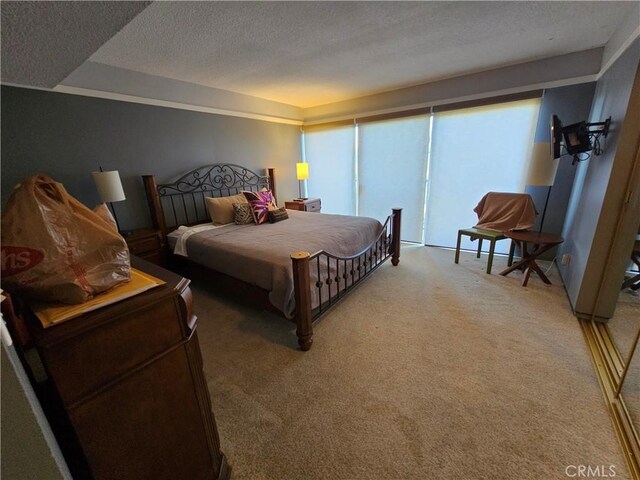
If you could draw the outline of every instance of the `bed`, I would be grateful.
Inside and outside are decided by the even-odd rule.
[[[388,259],[396,266],[399,262],[401,209],[394,209],[384,223],[369,218],[322,214],[288,210],[289,218],[282,222],[244,225],[229,224],[218,226],[211,225],[205,202],[206,197],[229,197],[244,191],[255,192],[269,190],[276,196],[275,170],[269,168],[265,176],[241,166],[230,164],[215,164],[201,167],[186,173],[174,182],[159,185],[153,175],[142,176],[154,227],[161,231],[168,245],[179,245],[177,250],[186,255],[188,268],[205,274],[222,291],[276,313],[296,323],[296,333],[301,349],[307,351],[313,344],[313,325],[350,291]]]

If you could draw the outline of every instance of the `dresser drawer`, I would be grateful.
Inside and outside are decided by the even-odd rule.
[[[308,212],[320,212],[321,208],[321,202],[319,199],[312,202],[309,202],[305,204],[306,210]]]
[[[321,198],[310,198],[303,200],[296,200],[288,202],[285,202],[285,208],[291,210],[296,210],[310,212],[321,212]]]
[[[41,353],[49,369],[50,374],[56,381],[59,392],[65,404],[70,405],[136,367],[161,354],[183,341],[185,328],[180,323],[180,319],[176,314],[170,315],[177,310],[174,298],[169,298],[137,311],[133,311],[117,316],[111,321],[78,336],[57,344],[52,348],[42,348]],[[186,310],[190,310],[190,300]]]
[[[289,210],[305,211],[304,210],[304,203],[300,202],[293,201],[289,202],[285,202],[285,208]]]
[[[159,265],[163,266],[165,262],[165,256],[163,250],[153,250],[153,251],[137,255],[141,258],[149,262]]]
[[[131,254],[140,256],[144,254],[161,248],[161,243],[160,239],[158,235],[154,233],[151,234],[127,240],[127,243]]]

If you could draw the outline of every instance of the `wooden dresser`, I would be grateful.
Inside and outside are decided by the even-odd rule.
[[[285,207],[286,209],[319,213],[321,210],[321,198],[308,198],[306,199],[298,199],[291,201],[285,202]]]
[[[164,280],[167,284],[44,330],[27,307],[17,307],[9,322],[38,394],[75,479],[141,479],[194,480],[229,479],[230,469],[221,450],[204,374],[188,280],[135,257],[131,263],[137,268]]]

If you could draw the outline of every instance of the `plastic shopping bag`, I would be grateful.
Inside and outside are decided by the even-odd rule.
[[[3,287],[29,298],[73,304],[83,302],[95,295],[131,279],[129,252],[126,243],[109,222],[69,195],[61,184],[44,175],[37,175],[27,179],[13,191],[2,213],[1,222],[1,270]]]

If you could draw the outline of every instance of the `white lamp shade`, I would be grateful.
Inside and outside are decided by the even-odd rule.
[[[297,178],[299,180],[304,180],[309,178],[309,174],[308,163],[298,163],[296,164]]]
[[[115,202],[122,201],[126,199],[122,186],[118,170],[112,171],[92,172],[93,177],[100,197],[103,202]]]
[[[533,186],[553,186],[559,162],[559,159],[553,159],[551,153],[550,145],[547,141],[542,143],[535,143],[532,150],[530,160],[526,184]]]

